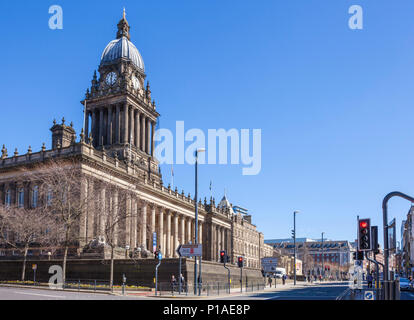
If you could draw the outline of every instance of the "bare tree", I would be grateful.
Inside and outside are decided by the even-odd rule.
[[[0,239],[6,246],[23,251],[23,265],[21,279],[23,282],[25,279],[26,264],[29,248],[33,246],[51,245],[54,238],[54,230],[56,230],[56,223],[54,218],[50,216],[49,212],[42,207],[32,208],[28,209],[16,207],[2,207],[0,210]]]
[[[41,182],[44,191],[46,195],[46,201],[45,210],[55,217],[58,226],[61,231],[60,233],[56,233],[57,237],[56,241],[60,244],[63,249],[63,283],[66,278],[66,269],[69,247],[78,247],[81,239],[80,228],[81,221],[88,209],[88,203],[96,201],[97,195],[92,189],[85,193],[85,178],[82,173],[80,160],[72,159],[64,159],[66,160],[51,161],[38,165],[30,174],[30,179]]]

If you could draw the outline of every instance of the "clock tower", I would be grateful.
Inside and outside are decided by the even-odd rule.
[[[155,102],[151,100],[151,93],[149,82],[145,83],[146,77],[144,61],[138,50],[130,40],[130,27],[124,10],[123,17],[118,24],[118,30],[116,39],[110,42],[103,52],[99,68],[99,78],[95,70],[91,88],[87,90],[86,98],[82,103],[86,106],[85,127],[86,141],[98,150],[106,152],[109,156],[123,160],[127,163],[134,163],[146,169],[155,176],[159,176],[158,162],[154,156],[154,137],[156,124],[159,116],[156,110]]]

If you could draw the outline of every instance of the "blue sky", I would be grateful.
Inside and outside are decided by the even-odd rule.
[[[79,133],[82,120],[82,107],[79,102],[90,84],[94,70],[98,68],[101,54],[107,43],[115,38],[116,26],[122,15],[122,7],[126,7],[132,40],[143,56],[151,85],[153,98],[157,101],[162,127],[174,129],[176,121],[185,121],[186,128],[215,129],[262,129],[262,172],[256,176],[241,176],[241,166],[204,165],[200,167],[200,194],[210,196],[209,185],[213,180],[213,194],[218,202],[226,189],[232,203],[248,208],[253,215],[254,222],[267,238],[284,238],[290,236],[294,210],[300,210],[297,220],[297,237],[319,237],[323,230],[327,238],[353,240],[356,236],[356,215],[372,218],[372,223],[381,226],[381,200],[388,192],[398,190],[413,195],[414,117],[414,1],[401,0],[396,4],[381,0],[247,1],[131,1],[57,1],[0,2],[0,34],[2,42],[0,53],[1,69],[0,85],[1,91],[0,144],[6,144],[11,155],[16,148],[24,153],[30,144],[34,150],[40,150],[43,141],[51,145],[50,127],[54,118],[72,120]],[[175,165],[175,185],[194,195],[193,166]],[[364,30],[348,29],[348,8],[356,3],[364,8]],[[56,4],[63,7],[64,29],[53,31],[48,28],[49,6]],[[408,211],[410,204],[403,200],[391,200],[389,214],[400,222]],[[170,182],[170,167],[163,166],[164,182]]]

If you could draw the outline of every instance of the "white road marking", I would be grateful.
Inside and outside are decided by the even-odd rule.
[[[43,294],[29,293],[17,292],[13,292],[16,294],[28,295],[39,296],[47,297],[56,298],[64,299],[67,297],[61,296],[47,295]]]

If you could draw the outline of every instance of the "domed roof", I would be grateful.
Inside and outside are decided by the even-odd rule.
[[[138,50],[132,42],[127,39],[124,35],[122,38],[111,41],[107,46],[103,52],[101,59],[101,64],[109,64],[114,62],[119,59],[124,58],[129,60],[139,69],[145,73],[145,67],[144,62],[141,55]]]
[[[145,72],[145,67],[144,62],[141,55],[138,50],[135,46],[130,40],[130,27],[126,18],[126,13],[124,8],[123,17],[118,24],[117,39],[110,42],[105,49],[102,55],[101,60],[101,64],[110,64],[122,58],[130,60],[137,68],[144,72]]]

